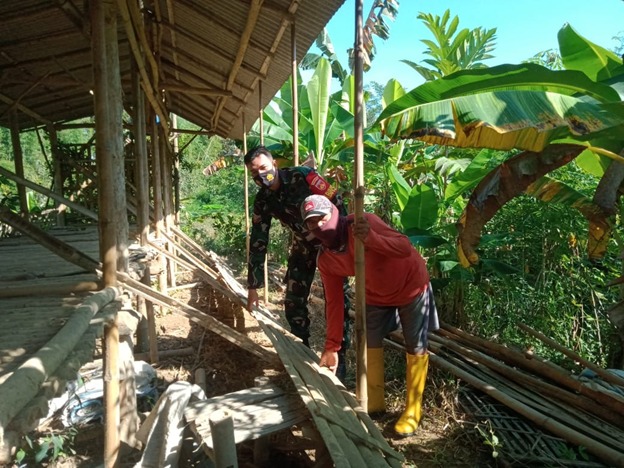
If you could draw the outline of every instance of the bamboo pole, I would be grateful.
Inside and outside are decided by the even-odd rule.
[[[363,120],[364,114],[363,91],[363,70],[364,56],[363,33],[363,0],[355,0],[355,60],[354,71],[356,98],[355,109],[354,132],[355,170],[354,183],[355,219],[356,224],[363,218],[364,192],[363,141]],[[364,410],[368,410],[366,339],[366,321],[365,268],[365,250],[362,240],[355,239],[355,311],[356,357],[357,361],[356,368],[356,394],[358,401]]]
[[[192,321],[210,330],[219,335],[223,338],[253,354],[271,364],[276,364],[276,357],[275,353],[263,348],[248,337],[236,331],[209,315],[193,307],[176,300],[147,287],[138,281],[134,280],[124,273],[119,273],[119,278],[124,284],[125,288],[136,294],[141,294],[162,307],[169,308],[183,314]]]
[[[246,249],[246,259],[247,265],[249,265],[250,251],[250,227],[249,204],[249,172],[246,164],[243,164],[244,168],[244,209],[245,215]],[[243,137],[243,154],[246,155],[248,150],[247,147],[247,132],[244,112],[242,117]]]
[[[114,178],[112,155],[109,143],[115,136],[110,133],[109,98],[107,86],[107,78],[106,25],[107,5],[102,2],[96,2],[91,7],[91,32],[94,78],[94,88],[96,131],[96,162],[97,166],[100,243],[100,255],[103,265],[103,277],[105,286],[116,286],[117,258],[117,245],[114,210],[115,195],[113,186]]]
[[[174,215],[173,224],[177,227],[180,223],[180,176],[179,137],[179,133],[175,132],[174,131],[172,143],[173,147],[173,171],[174,193]],[[172,127],[177,128],[177,115],[172,113],[171,117]]]
[[[237,468],[238,464],[235,441],[232,414],[226,409],[214,411],[209,417],[209,421],[215,457],[214,462],[216,468]]]
[[[75,310],[69,319],[50,341],[27,360],[0,385],[0,447],[4,446],[4,434],[9,423],[37,394],[44,381],[56,371],[69,354],[76,346],[90,325],[91,319],[105,306],[118,298],[120,293],[117,288],[107,288],[84,300]]]
[[[128,246],[129,230],[127,210],[123,130],[123,100],[117,30],[117,8],[114,0],[110,0],[107,4],[105,19],[105,38],[106,74],[108,121],[107,139],[106,146],[110,152],[112,168],[112,187],[113,199],[108,201],[113,204],[112,209],[113,221],[116,241],[117,259],[117,270],[127,272],[129,267],[129,257]]]
[[[104,337],[104,418],[105,422],[104,433],[104,464],[106,468],[118,467],[119,462],[120,440],[118,428],[120,425],[120,405],[119,366],[119,330],[116,317],[106,325]]]
[[[164,156],[161,154],[160,135],[159,126],[154,115],[152,117],[152,131],[151,133],[152,159],[153,198],[155,226],[155,234],[157,238],[161,238],[164,231],[163,207],[162,198],[162,169],[161,158]],[[159,262],[160,267],[159,280],[159,289],[161,293],[166,293],[167,288],[166,259],[160,255]]]
[[[66,198],[61,196],[50,190],[15,174],[1,167],[0,168],[0,174],[12,180],[18,184],[28,187],[37,192],[45,195],[88,217],[89,218],[96,221],[98,220],[98,215],[94,212]]]
[[[53,174],[54,172],[53,184],[54,192],[63,198],[63,184],[64,180],[63,167],[61,159],[61,155],[58,146],[58,137],[57,132],[53,125],[47,125],[47,132],[49,137],[53,163]],[[65,214],[66,206],[55,199],[55,207],[57,211],[57,227],[65,227]]]
[[[134,147],[135,153],[135,176],[137,211],[137,228],[139,231],[139,239],[141,247],[146,245],[148,240],[150,224],[149,213],[149,164],[147,151],[145,105],[144,94],[140,82],[140,77],[137,71],[137,67],[136,60],[132,60],[132,83],[134,107],[133,120],[133,130],[135,143]]]
[[[558,351],[562,353],[574,361],[583,365],[598,374],[602,379],[615,385],[624,387],[624,378],[618,376],[607,371],[582,357],[582,356],[563,346],[539,332],[524,324],[520,323],[517,325],[522,330]]]
[[[559,437],[585,448],[597,457],[613,466],[624,466],[624,454],[578,432],[570,431],[568,427],[537,411],[509,396],[495,387],[452,364],[435,353],[430,353],[430,360],[433,365],[458,377],[477,389],[482,391],[534,423]],[[384,340],[393,346],[404,351],[404,346],[392,340]]]
[[[163,181],[163,197],[164,225],[166,234],[170,234],[174,223],[173,204],[173,176],[172,172],[173,166],[172,162],[173,160],[169,146],[163,143],[168,139],[163,137],[161,141],[163,141],[161,157]],[[167,271],[167,288],[176,286],[176,271],[174,262],[166,261]],[[167,248],[171,254],[175,255],[174,245],[168,242]]]
[[[292,92],[292,101],[293,125],[292,129],[293,133],[293,166],[299,166],[298,123],[299,112],[298,93],[298,75],[297,52],[296,27],[296,22],[293,18],[291,25],[291,45],[292,67],[291,74]]]
[[[15,109],[10,112],[10,125],[12,146],[14,155],[15,172],[20,178],[24,178],[23,154],[20,139],[20,133],[17,112]],[[18,184],[17,187],[21,214],[27,219],[29,218],[29,212],[27,195],[25,186]]]
[[[528,373],[519,371],[502,363],[488,355],[459,344],[447,338],[434,334],[430,334],[430,339],[443,345],[455,351],[462,357],[472,359],[487,366],[517,384],[535,389],[538,392],[546,397],[554,398],[557,400],[576,407],[590,414],[593,414],[615,425],[621,425],[623,421],[621,417],[589,398],[573,393],[561,388],[543,381]]]
[[[491,353],[508,363],[530,371],[542,376],[592,399],[620,414],[624,416],[624,406],[621,401],[613,398],[608,394],[595,390],[572,378],[568,374],[549,363],[542,362],[537,359],[527,357],[506,347],[469,334],[468,333],[444,323],[442,323],[443,328],[438,331],[441,335],[452,338],[454,335],[470,343],[475,343],[486,348]]]
[[[263,119],[262,96],[262,81],[259,81],[258,86],[259,122],[259,126],[260,144],[264,146],[264,123]],[[266,307],[269,303],[268,292],[268,244],[267,247],[264,262],[264,303]]]

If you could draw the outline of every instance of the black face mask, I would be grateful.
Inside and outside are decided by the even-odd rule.
[[[264,172],[260,173],[253,178],[257,185],[268,188],[272,186],[276,179],[276,172],[275,168],[271,168]]]

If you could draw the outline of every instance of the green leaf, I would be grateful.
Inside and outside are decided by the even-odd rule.
[[[594,82],[581,72],[573,70],[552,70],[536,64],[525,63],[518,65],[501,65],[489,68],[465,70],[454,73],[437,80],[424,83],[387,107],[378,118],[379,121],[415,106],[423,104],[472,94],[498,90],[532,90],[553,92],[566,95],[583,94],[602,102],[616,102],[620,100],[616,91],[608,85]]]
[[[401,97],[406,93],[402,85],[395,79],[390,79],[384,88],[382,98],[382,108],[386,107],[397,99]]]
[[[579,140],[589,139],[599,132],[612,129],[624,123],[624,109],[618,104],[602,104],[560,94],[548,92],[511,90],[491,92],[459,97],[420,105],[415,105],[401,108],[399,104],[405,104],[404,99],[410,97],[410,93],[391,104],[382,114],[389,118],[384,122],[385,134],[392,139],[418,139],[429,143],[460,147],[487,148],[506,150],[516,148],[539,152],[554,140],[572,136]],[[618,134],[611,137],[621,139]],[[398,112],[387,113],[393,109]]]
[[[409,184],[405,180],[396,167],[392,164],[388,163],[386,166],[386,170],[399,205],[399,209],[403,211],[409,199],[411,190],[412,190]]]
[[[414,235],[408,237],[413,245],[428,249],[432,249],[447,243],[448,241],[440,236],[434,235]]]
[[[331,68],[329,62],[325,59],[320,59],[314,73],[307,86],[307,91],[314,128],[315,141],[316,143],[315,149],[318,166],[322,165],[324,148],[323,145],[327,120],[329,112],[329,104],[331,77]]]
[[[401,223],[405,229],[416,228],[426,230],[434,225],[438,216],[438,205],[434,190],[426,184],[421,184],[413,187],[411,191],[406,205],[401,214]]]
[[[585,150],[575,159],[575,163],[583,170],[588,173],[597,177],[602,177],[606,169],[612,161],[605,156],[597,154],[590,150]]]
[[[486,174],[506,160],[511,155],[497,151],[486,149],[480,151],[477,155],[463,172],[454,177],[453,181],[448,185],[445,191],[445,201],[451,201],[460,195],[474,188]]]
[[[577,70],[582,72],[592,80],[597,81],[602,81],[624,74],[624,66],[620,57],[614,53],[595,44],[580,35],[569,24],[565,24],[561,29],[558,34],[559,45],[562,61],[566,69],[571,70]]]

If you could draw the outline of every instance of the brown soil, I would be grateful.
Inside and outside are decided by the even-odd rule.
[[[404,454],[406,467],[480,467],[495,466],[488,450],[476,434],[474,426],[458,408],[456,403],[457,385],[455,379],[432,368],[428,377],[424,400],[424,417],[417,434],[411,437],[399,438],[393,434],[392,428],[402,409],[404,396],[404,356],[396,350],[388,349],[385,358],[388,413],[374,420],[392,447]],[[157,314],[158,341],[160,351],[194,347],[195,355],[164,359],[156,365],[161,391],[170,383],[181,380],[193,382],[196,369],[204,368],[207,378],[207,397],[211,397],[251,387],[256,377],[265,375],[289,382],[286,372],[265,368],[262,361],[218,336],[191,322],[182,315],[161,310]],[[215,294],[208,285],[200,283],[197,287],[175,293],[176,299],[185,301],[246,334],[258,343],[270,344],[257,323],[247,312]],[[64,468],[101,466],[103,449],[102,442],[102,427],[97,424],[81,429],[73,444],[74,455],[41,466]],[[304,444],[288,430],[270,439],[274,446],[269,467],[309,467],[314,454],[301,448]],[[312,334],[310,344],[317,351],[321,349],[324,337],[323,303],[319,287],[311,303]],[[253,443],[238,444],[239,467],[253,467]],[[355,392],[354,376],[355,362],[354,351],[350,350],[348,354],[349,367],[346,384],[348,389]],[[131,467],[140,459],[140,453],[136,452],[122,458],[121,467]],[[279,312],[282,293],[278,289],[271,294],[272,310]],[[179,466],[202,466],[195,459]]]

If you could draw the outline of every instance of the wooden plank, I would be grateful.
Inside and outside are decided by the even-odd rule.
[[[289,428],[293,425],[307,420],[309,416],[304,406],[296,395],[288,395],[274,385],[259,386],[206,400],[197,401],[188,405],[185,411],[185,417],[189,422],[193,422],[197,434],[208,447],[213,448],[209,419],[211,414],[218,410],[229,410],[233,417],[234,425],[235,444],[248,440],[253,440],[280,430]]]

